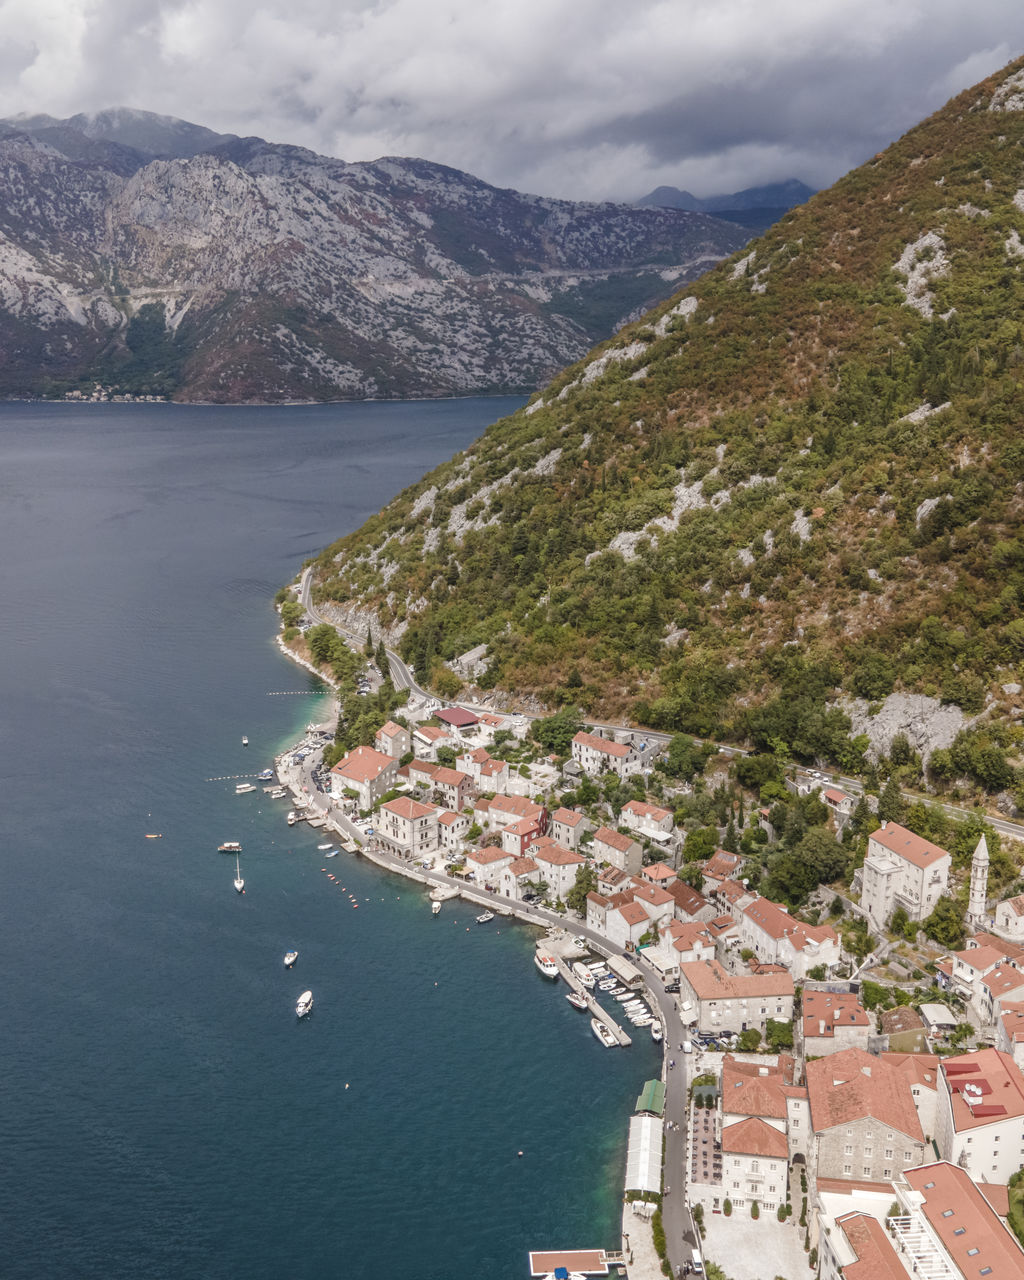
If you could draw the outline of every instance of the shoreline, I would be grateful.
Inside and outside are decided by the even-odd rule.
[[[356,855],[366,858],[379,868],[433,889],[451,889],[454,896],[495,911],[501,917],[514,919],[550,934],[556,928],[568,935],[567,921],[545,908],[528,907],[484,890],[473,889],[441,873],[430,873],[406,863],[395,855],[369,846],[345,829],[326,805],[319,813],[324,819],[324,829],[357,845]],[[636,1255],[636,1263],[630,1266],[631,1280],[655,1280],[663,1274],[654,1246],[651,1220],[636,1216],[627,1197],[628,1188],[622,1187],[618,1248]],[[300,744],[295,744],[275,757],[275,768],[279,781],[295,799],[309,800],[309,793],[304,790],[301,770],[290,764],[290,757]],[[337,683],[317,670],[309,661],[294,653],[284,642],[280,629],[274,638],[278,648],[291,661],[313,674],[332,690],[337,690]],[[657,1010],[665,1032],[662,1043],[661,1080],[666,1081],[669,1039],[664,1013],[644,978],[643,992],[652,1008]],[[606,959],[617,952],[588,938],[588,948]],[[628,1243],[631,1239],[639,1246],[635,1251]]]

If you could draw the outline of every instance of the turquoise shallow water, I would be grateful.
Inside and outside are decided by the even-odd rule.
[[[0,1138],[9,1169],[0,1189],[0,1272],[6,1277],[524,1277],[528,1247],[616,1243],[627,1114],[658,1058],[645,1040],[624,1053],[601,1050],[583,1017],[533,970],[531,932],[520,926],[476,928],[468,908],[449,904],[435,920],[418,888],[360,861],[319,859],[316,833],[285,827],[283,806],[205,779],[263,768],[327,703],[313,680],[277,653],[271,595],[311,555],[520,402],[466,401],[255,410],[145,406],[0,406],[0,706],[0,955],[3,959]],[[233,893],[234,864],[213,850],[225,838],[242,840],[246,896]],[[315,1013],[299,1025],[292,1006],[305,985],[316,991]],[[359,910],[319,870],[326,864],[359,899]],[[302,954],[291,974],[280,959],[292,945]]]

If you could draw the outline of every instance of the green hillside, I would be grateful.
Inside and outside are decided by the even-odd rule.
[[[493,426],[475,445],[427,477],[318,559],[319,597],[379,621],[423,676],[482,641],[491,647],[481,686],[671,730],[708,734],[856,767],[860,755],[842,711],[825,708],[841,692],[877,701],[895,689],[926,694],[990,718],[970,746],[1013,762],[1015,691],[1024,667],[1024,393],[1024,61],[960,95],[885,151],[785,218],[757,241],[555,379],[524,411]]]

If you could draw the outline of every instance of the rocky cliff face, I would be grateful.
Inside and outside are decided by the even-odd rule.
[[[699,213],[548,200],[490,187],[468,175],[420,160],[394,159],[351,165],[296,148],[218,135],[142,113],[113,113],[106,119],[0,121],[0,395],[57,392],[98,379],[130,391],[156,391],[183,399],[266,400],[455,394],[533,388],[609,333],[629,313],[664,296],[743,243],[743,230]]]

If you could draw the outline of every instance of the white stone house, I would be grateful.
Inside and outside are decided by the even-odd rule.
[[[785,908],[763,897],[757,897],[742,909],[738,921],[743,945],[752,949],[762,963],[784,964],[798,981],[806,978],[809,969],[822,965],[829,967],[839,963],[841,948],[836,932],[828,925],[812,926],[794,919]]]
[[[467,851],[465,857],[466,870],[473,875],[474,882],[483,887],[497,891],[501,886],[501,873],[514,862],[513,856],[498,848],[489,847]]]
[[[809,1159],[809,1179],[829,1178],[889,1183],[905,1170],[923,1162],[926,1143],[906,1075],[879,1059],[855,1047],[805,1064],[813,1143]]]
[[[631,799],[622,809],[619,820],[622,825],[635,832],[642,838],[650,839],[664,846],[672,844],[674,837],[674,820],[672,812],[659,806]]]
[[[436,805],[417,801],[407,796],[400,796],[381,804],[377,817],[376,834],[381,841],[387,844],[395,851],[413,858],[432,854],[439,849],[439,811]]]
[[[633,950],[643,936],[651,930],[652,922],[650,917],[642,904],[631,900],[608,910],[605,921],[605,936],[612,945],[623,950]]]
[[[638,842],[625,835],[606,826],[602,826],[595,831],[590,852],[596,862],[606,862],[633,876],[640,872],[643,860],[642,847]]]
[[[987,1048],[973,1053],[944,1059],[940,1064],[936,1142],[941,1157],[965,1169],[976,1182],[993,1182],[1003,1184],[1021,1167],[1024,1148],[1024,1077],[1011,1056],[994,1048]]]
[[[885,822],[870,835],[861,878],[862,889],[861,904],[874,928],[883,929],[898,906],[904,908],[910,920],[921,921],[931,914],[940,898],[946,895],[951,859],[949,852],[895,823]]]
[[[417,759],[436,761],[438,748],[442,746],[456,746],[455,742],[445,730],[437,726],[419,725],[414,730],[412,734],[412,748]]]
[[[552,838],[563,847],[577,851],[581,841],[590,828],[589,822],[585,815],[575,810],[561,807],[551,813],[550,830]]]
[[[1005,900],[999,903],[995,909],[994,926],[996,932],[1008,939],[1020,943],[1024,943],[1024,895],[1019,895],[1013,898]]]
[[[543,879],[549,886],[548,894],[551,899],[564,899],[569,890],[574,886],[579,867],[585,864],[587,859],[577,852],[563,847],[550,837],[539,837],[530,847],[530,855],[538,865]]]
[[[750,1117],[723,1129],[721,1137],[722,1163],[722,1188],[736,1209],[756,1200],[761,1211],[773,1214],[786,1199],[789,1151],[787,1137],[758,1117]]]
[[[396,759],[364,745],[355,748],[333,767],[330,774],[330,792],[332,799],[339,801],[343,799],[346,791],[356,792],[359,809],[368,812],[374,808],[384,794],[395,785],[398,767]]]
[[[463,851],[467,834],[470,827],[470,818],[466,814],[445,809],[438,815],[438,830],[440,846],[450,855],[459,854]]]
[[[501,870],[500,892],[505,896],[515,900],[521,900],[524,894],[530,891],[531,885],[538,883],[541,877],[537,863],[531,858],[527,856],[515,858]]]
[[[378,730],[375,736],[375,748],[382,753],[398,759],[410,752],[412,748],[411,734],[408,729],[389,720]]]
[[[697,1011],[697,1023],[699,1032],[709,1034],[725,1030],[738,1032],[755,1027],[764,1034],[768,1020],[792,1022],[795,989],[792,977],[787,973],[772,973],[760,975],[731,975],[716,960],[680,964],[680,1005],[688,999]]]
[[[642,764],[641,756],[632,745],[622,744],[582,731],[572,739],[572,759],[588,774],[595,777],[609,772],[623,778],[640,771]]]
[[[856,994],[804,989],[803,993],[802,1018],[803,1050],[807,1057],[823,1057],[852,1048],[867,1050],[868,1041],[874,1030],[874,1020],[867,1014]]]

